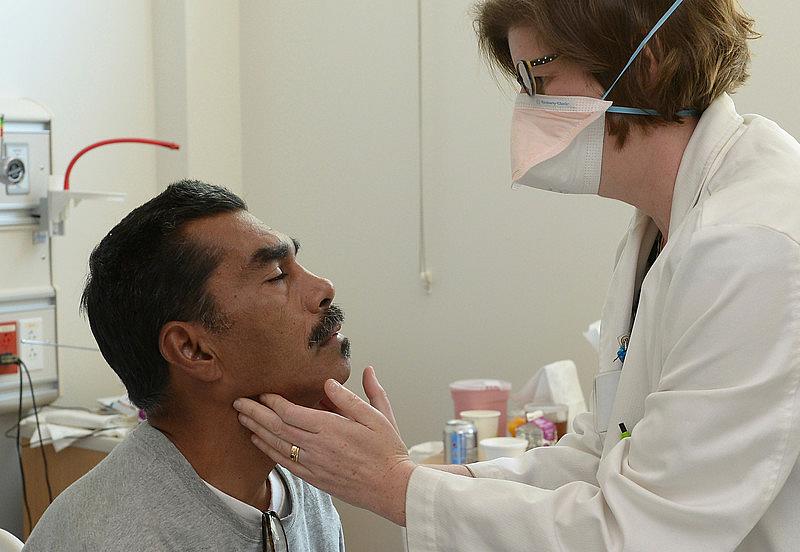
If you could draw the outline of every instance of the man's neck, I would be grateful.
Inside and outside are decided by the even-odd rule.
[[[230,408],[215,413],[210,409],[201,413],[174,410],[168,415],[149,420],[150,424],[168,437],[203,480],[219,490],[262,511],[269,507],[270,491],[267,476],[276,464],[252,444],[249,432],[239,424],[236,411]]]
[[[697,120],[688,120],[684,124],[659,127],[647,134],[633,127],[624,148],[620,151],[616,150],[615,140],[607,138],[604,153],[604,166],[600,192],[601,196],[620,200],[637,208],[651,217],[658,227],[665,241],[668,237],[674,191],[676,181],[683,155],[696,126]]]

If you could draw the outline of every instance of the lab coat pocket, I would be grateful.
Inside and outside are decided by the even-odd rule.
[[[594,414],[596,431],[600,434],[604,434],[607,430],[616,396],[619,381],[622,369],[601,373],[594,378],[593,399],[593,403],[592,407]]]

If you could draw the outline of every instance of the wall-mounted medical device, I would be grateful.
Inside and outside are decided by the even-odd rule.
[[[24,361],[30,373],[38,406],[53,401],[58,395],[58,355],[55,349],[25,344],[26,340],[57,341],[56,324],[56,290],[52,283],[50,242],[41,236],[39,211],[43,200],[47,200],[51,171],[51,116],[42,106],[28,100],[0,100],[0,112],[2,116],[2,137],[0,149],[0,353],[12,353]],[[17,410],[20,391],[20,368],[17,364],[0,365],[0,411]],[[25,380],[22,393],[25,405],[31,405],[29,385]]]
[[[87,152],[102,145],[124,142],[135,142],[152,144],[178,149],[178,144],[138,138],[119,138],[98,142],[83,149],[74,156],[68,167],[65,175],[51,175],[50,131],[51,117],[47,110],[31,100],[16,99],[12,100],[0,100],[0,227],[4,227],[35,224],[34,240],[41,243],[49,237],[65,234],[65,222],[71,206],[87,200],[123,201],[126,194],[69,189],[69,174],[78,159]]]
[[[35,214],[40,205],[40,200],[47,197],[50,175],[50,129],[51,115],[41,106],[29,100],[0,100],[0,173],[0,226],[38,225],[39,219]]]
[[[149,144],[176,150],[179,144],[144,138],[115,138],[93,143],[77,152],[68,165],[64,175],[53,175],[51,168],[51,114],[35,101],[20,99],[0,100],[0,354],[9,353],[21,359],[31,373],[37,405],[42,405],[57,398],[59,354],[56,322],[56,289],[52,281],[51,252],[51,237],[65,235],[65,221],[71,207],[85,200],[123,201],[126,194],[71,190],[69,178],[74,165],[82,156],[98,147],[121,143]],[[15,364],[0,365],[0,411],[17,409],[20,394],[20,367]],[[30,391],[23,385],[23,402],[30,404]]]
[[[24,148],[14,148],[8,149],[4,139],[4,115],[0,113],[0,182],[5,184],[7,194],[22,194],[26,192],[24,185],[25,183],[26,166],[25,161],[26,153]]]

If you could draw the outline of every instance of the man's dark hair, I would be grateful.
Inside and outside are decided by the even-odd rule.
[[[226,327],[226,322],[206,288],[207,280],[221,261],[221,252],[200,244],[186,235],[182,227],[191,221],[222,213],[247,210],[245,202],[227,189],[198,181],[182,180],[171,185],[162,193],[131,212],[106,235],[90,256],[88,277],[81,301],[82,310],[87,314],[92,332],[105,359],[126,386],[131,401],[150,415],[157,413],[168,388],[169,378],[168,364],[159,350],[159,334],[164,324],[170,321],[196,321],[213,331],[220,331]]]

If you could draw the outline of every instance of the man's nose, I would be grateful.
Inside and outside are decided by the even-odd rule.
[[[311,274],[314,280],[314,287],[313,291],[310,295],[310,300],[309,309],[313,312],[322,312],[330,306],[335,296],[335,288],[332,282],[328,279]]]

